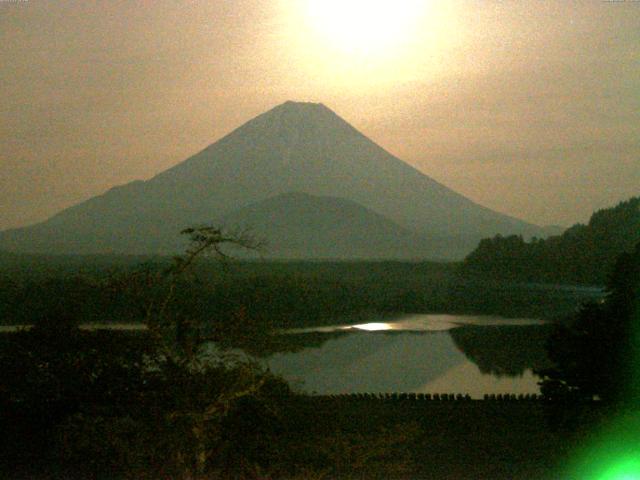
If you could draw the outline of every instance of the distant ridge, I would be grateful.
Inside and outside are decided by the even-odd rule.
[[[278,195],[242,208],[224,217],[220,223],[228,226],[260,232],[266,232],[267,247],[264,253],[269,257],[293,259],[307,258],[312,259],[414,259],[423,258],[430,253],[428,241],[414,232],[407,230],[388,219],[352,201],[335,197],[322,197],[296,192]]]
[[[255,203],[289,192],[298,192],[320,197],[335,197],[352,201],[398,225],[402,230],[427,239],[437,239],[444,251],[425,253],[425,257],[461,257],[472,249],[480,238],[497,234],[544,235],[539,227],[485,208],[444,186],[395,157],[374,143],[324,105],[311,103],[286,102],[256,117],[193,156],[147,181],[137,181],[121,186],[60,212],[46,221],[33,226],[0,232],[0,249],[28,252],[69,253],[172,253],[183,248],[183,241],[177,233],[184,227],[212,221]]]

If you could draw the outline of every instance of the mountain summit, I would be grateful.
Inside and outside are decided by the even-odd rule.
[[[428,240],[434,248],[433,256],[461,256],[471,250],[480,238],[500,233],[541,234],[538,227],[488,209],[447,188],[384,150],[322,104],[286,102],[256,117],[198,153],[147,181],[137,181],[112,189],[101,195],[62,211],[48,220],[35,226],[0,232],[0,249],[20,251],[82,253],[106,252],[139,253],[172,252],[182,247],[178,233],[183,227],[233,217],[234,212],[276,196],[292,192],[310,195],[309,200],[336,197],[357,203],[365,210],[386,218],[403,229]],[[256,232],[268,237],[270,232]]]

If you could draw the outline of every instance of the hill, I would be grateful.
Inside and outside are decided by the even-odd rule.
[[[250,205],[223,217],[221,223],[263,233],[268,246],[263,252],[266,257],[297,259],[303,258],[324,259],[382,259],[386,258],[401,259],[422,258],[430,253],[427,240],[384,217],[352,201],[334,197],[322,197],[299,193],[285,193]]]
[[[463,269],[466,273],[488,275],[499,278],[528,281],[562,282],[601,285],[606,283],[608,273],[619,255],[624,252],[631,252],[640,240],[640,197],[634,197],[611,208],[595,212],[587,225],[577,224],[570,228],[561,235],[549,237],[545,240],[534,239],[528,243],[520,236],[499,236],[482,240],[476,249],[465,258]]]
[[[418,235],[436,238],[450,249],[450,256],[458,256],[471,250],[482,237],[498,234],[542,235],[540,228],[481,206],[442,185],[384,150],[322,104],[286,102],[251,120],[197,154],[147,181],[137,181],[118,187],[65,210],[38,225],[0,232],[0,249],[16,251],[58,253],[172,253],[183,248],[178,232],[187,226],[210,222],[239,209],[284,193],[299,192],[319,196],[338,197],[355,202]]]

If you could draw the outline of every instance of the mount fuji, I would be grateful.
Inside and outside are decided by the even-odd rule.
[[[490,210],[453,191],[389,153],[322,104],[286,102],[254,118],[195,155],[146,181],[137,181],[113,188],[105,193],[66,209],[37,225],[0,232],[0,250],[42,253],[174,253],[183,249],[185,240],[178,233],[185,227],[206,223],[248,226],[273,245],[272,256],[302,258],[460,258],[470,251],[481,238],[498,234],[544,235],[544,229],[518,219]]]

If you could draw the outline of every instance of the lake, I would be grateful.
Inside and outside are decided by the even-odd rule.
[[[281,375],[300,391],[321,394],[337,394],[363,392],[467,393],[473,398],[481,398],[485,394],[511,393],[520,394],[539,394],[538,379],[531,371],[535,368],[543,368],[548,365],[544,347],[550,328],[545,322],[533,319],[510,319],[488,316],[422,314],[380,318],[368,322],[282,331],[280,335],[294,337],[298,345],[297,351],[273,354],[262,361],[273,372]]]
[[[469,394],[473,398],[481,398],[486,394],[512,393],[517,394],[537,394],[539,390],[533,370],[549,366],[545,348],[551,325],[542,320],[522,318],[509,319],[494,316],[427,314],[402,315],[372,316],[368,321],[279,331],[275,334],[277,347],[260,355],[260,362],[274,373],[282,376],[298,391],[320,394],[371,393],[388,393],[397,392]],[[134,331],[146,330],[143,324],[85,324],[80,327],[89,330],[104,329]],[[20,326],[0,326],[0,333],[16,331]]]

